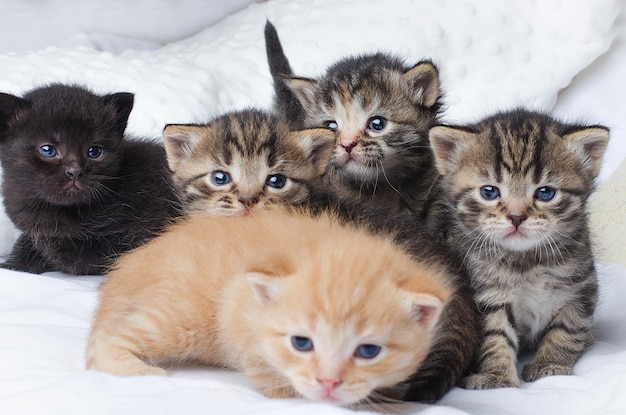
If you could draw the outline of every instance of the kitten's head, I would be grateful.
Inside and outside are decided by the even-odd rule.
[[[522,251],[553,246],[555,241],[574,237],[585,223],[585,205],[594,185],[609,138],[608,128],[596,126],[564,125],[542,114],[521,110],[494,115],[469,128],[435,127],[429,133],[437,168],[443,176],[442,181],[446,197],[465,233],[480,242],[480,246],[499,247],[515,251]]]
[[[102,96],[96,95],[81,87],[54,84],[33,90],[21,98],[8,94],[0,94],[0,131],[1,159],[4,172],[4,192],[10,194],[20,194],[32,199],[56,205],[73,205],[87,203],[104,192],[104,182],[114,177],[119,168],[119,152],[128,118],[133,105],[133,95],[129,93],[118,93]]]
[[[273,377],[275,387],[291,387],[304,398],[341,405],[355,404],[376,396],[378,391],[399,384],[415,372],[427,354],[435,336],[440,314],[450,294],[443,271],[436,266],[417,263],[389,241],[373,241],[369,238],[350,235],[344,238],[333,234],[333,241],[312,248],[313,252],[297,257],[297,265],[273,267],[267,264],[246,276],[256,299],[256,305],[245,311],[256,334],[255,351],[276,373]],[[247,367],[248,374],[255,370]]]
[[[324,127],[336,132],[337,138],[328,171],[329,177],[340,183],[348,183],[367,188],[380,182],[394,180],[416,170],[430,168],[430,153],[428,149],[428,128],[435,124],[440,107],[440,94],[438,70],[430,61],[422,61],[412,67],[406,67],[399,59],[380,53],[345,59],[330,67],[325,75],[318,79],[311,79],[285,76],[282,80],[298,99],[303,108],[304,127]]]
[[[275,204],[300,204],[308,201],[325,170],[335,135],[325,129],[315,129],[293,132],[289,131],[287,125],[275,116],[259,110],[244,110],[223,115],[206,125],[169,125],[165,127],[164,138],[169,164],[174,174],[174,182],[179,189],[187,212],[203,213],[224,216],[236,216],[248,213],[252,209]]]

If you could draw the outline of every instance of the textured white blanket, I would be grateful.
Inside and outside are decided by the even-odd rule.
[[[610,48],[616,33],[614,21],[623,2],[619,0],[540,0],[440,0],[342,0],[273,0],[253,5],[184,40],[148,50],[126,50],[118,54],[82,47],[53,48],[36,52],[0,55],[0,91],[18,94],[49,81],[79,82],[101,92],[130,91],[137,95],[128,131],[158,139],[165,123],[203,121],[228,109],[270,105],[272,88],[264,53],[263,26],[268,17],[276,26],[295,73],[307,76],[319,75],[328,64],[347,54],[386,49],[404,56],[409,63],[428,57],[440,67],[448,121],[472,120],[491,111],[519,105],[549,109],[557,103],[558,94],[579,73]],[[240,374],[204,368],[182,368],[171,377],[120,378],[84,369],[84,347],[101,277],[71,277],[57,273],[36,276],[2,270],[0,274],[0,414],[26,414],[349,414],[347,409],[296,400],[270,400],[259,395]],[[546,378],[520,388],[485,391],[468,391],[456,388],[437,405],[403,404],[381,408],[389,412],[405,414],[622,414],[626,412],[626,329],[622,304],[626,291],[626,270],[615,264],[601,263],[601,303],[596,322],[598,341],[575,367],[575,376]],[[4,213],[0,217],[0,255],[7,253],[16,236]],[[131,13],[140,13],[149,3],[126,2]],[[159,14],[155,26],[178,23]],[[588,112],[568,112],[573,118],[587,120]],[[572,90],[568,103],[585,99]],[[149,20],[150,10],[144,9],[142,22]],[[622,157],[612,157],[614,169]],[[612,143],[610,148],[625,149]]]

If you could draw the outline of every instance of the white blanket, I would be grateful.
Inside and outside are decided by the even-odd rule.
[[[27,26],[29,36],[39,29],[37,41],[53,34],[50,19],[65,30],[68,18],[77,32],[51,41],[52,48],[30,52],[32,43],[0,56],[0,91],[18,94],[49,81],[80,82],[100,92],[127,91],[137,93],[128,131],[158,138],[165,123],[204,121],[228,109],[271,105],[272,88],[264,53],[263,26],[266,18],[274,21],[295,73],[305,76],[318,76],[328,64],[345,55],[383,49],[403,55],[409,63],[429,56],[440,68],[448,121],[472,120],[493,111],[519,105],[555,111],[567,119],[606,124],[613,130],[602,178],[608,177],[625,156],[626,87],[622,87],[626,55],[624,23],[617,19],[623,0],[540,0],[458,0],[454,1],[408,0],[272,0],[254,4],[183,40],[188,31],[216,19],[209,11],[219,2],[159,0],[151,2],[91,2],[51,0],[39,15],[28,9],[29,23],[18,24],[26,9],[40,3],[3,2],[2,17],[17,31]],[[259,395],[241,374],[206,368],[181,368],[168,378],[151,377],[121,378],[84,369],[84,349],[101,277],[73,277],[59,273],[33,275],[0,270],[0,414],[349,414],[348,409],[297,400],[272,400]],[[471,391],[455,388],[438,405],[402,404],[359,409],[369,413],[378,409],[401,414],[625,414],[626,406],[626,331],[622,302],[626,294],[626,270],[613,263],[600,262],[601,298],[596,320],[597,342],[576,365],[574,376],[545,378],[517,389]],[[0,255],[7,255],[16,235],[4,213],[0,217]],[[36,14],[42,19],[39,25],[32,23]]]

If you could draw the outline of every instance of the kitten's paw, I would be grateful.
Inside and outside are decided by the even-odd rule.
[[[522,373],[522,379],[527,382],[531,382],[546,376],[563,375],[572,375],[573,371],[571,367],[552,363],[530,363],[523,368]]]
[[[441,399],[446,394],[450,388],[447,383],[441,379],[431,379],[423,378],[414,380],[412,380],[402,399],[406,401],[413,401],[425,403],[434,403]]]
[[[278,399],[284,399],[295,398],[300,396],[292,387],[289,386],[285,387],[267,387],[259,388],[261,393],[268,397]]]
[[[499,375],[488,373],[480,373],[478,374],[473,374],[468,376],[462,381],[461,385],[463,388],[476,390],[489,389],[512,387],[520,387],[520,380],[516,378],[507,378]]]

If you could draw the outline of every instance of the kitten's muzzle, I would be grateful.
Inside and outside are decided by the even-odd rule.
[[[259,202],[259,198],[258,196],[244,195],[240,195],[238,199],[240,203],[246,207],[251,207],[255,205]]]

